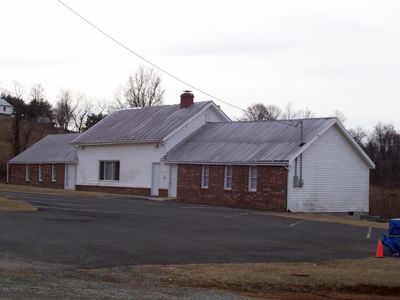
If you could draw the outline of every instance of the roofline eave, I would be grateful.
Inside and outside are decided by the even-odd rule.
[[[289,162],[288,160],[266,161],[246,161],[242,162],[238,161],[227,162],[222,161],[218,162],[200,161],[181,161],[175,160],[177,161],[169,160],[162,160],[164,163],[169,164],[184,164],[205,165],[252,165],[259,166],[257,165],[272,166],[288,166]]]
[[[76,164],[78,163],[77,159],[76,161],[46,161],[26,162],[28,161],[16,162],[8,161],[7,164]]]
[[[71,145],[76,146],[95,146],[114,145],[119,145],[138,144],[152,144],[163,143],[163,141],[162,139],[158,139],[156,140],[136,140],[128,141],[114,142],[104,143],[106,142],[96,143],[77,143],[71,142]]]

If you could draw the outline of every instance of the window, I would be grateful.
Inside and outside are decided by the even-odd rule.
[[[111,180],[118,181],[120,176],[120,162],[118,161],[100,161],[99,179],[102,180]]]
[[[30,180],[30,170],[29,165],[26,165],[25,168],[25,174],[26,182],[29,182]]]
[[[38,181],[41,182],[43,181],[42,166],[43,165],[39,164],[38,171]]]
[[[3,110],[5,113],[6,110],[6,106],[3,106]]]
[[[224,189],[229,190],[233,189],[232,188],[232,166],[225,166],[224,181]]]
[[[208,188],[209,180],[209,167],[208,165],[204,165],[202,166],[201,183],[201,188]]]
[[[257,190],[257,167],[255,166],[250,166],[249,169],[249,180],[248,185],[249,187],[249,191],[254,192]]]
[[[51,169],[51,178],[52,182],[56,182],[56,165],[54,164],[52,164]]]

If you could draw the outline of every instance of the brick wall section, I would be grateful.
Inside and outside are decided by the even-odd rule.
[[[26,164],[9,164],[9,182],[12,184],[25,185],[45,187],[49,188],[64,189],[64,180],[65,164],[55,164],[56,168],[56,180],[54,183],[52,180],[51,172],[52,164],[41,164],[42,172],[42,181],[39,181],[39,164],[29,164],[30,179],[27,183],[26,179],[25,168]]]
[[[287,207],[287,180],[288,172],[284,167],[276,166],[257,166],[257,192],[248,192],[248,182],[249,166],[233,166],[232,171],[232,190],[228,191],[224,189],[224,166],[209,166],[209,185],[208,189],[201,189],[201,165],[178,165],[178,172],[177,195],[180,200],[190,202],[212,204],[236,207],[276,211],[286,211]]]
[[[131,195],[142,196],[150,196],[151,192],[152,191],[148,188],[137,188],[125,187],[103,186],[81,185],[76,185],[76,190],[79,191],[85,191],[100,192],[104,193],[121,194]]]

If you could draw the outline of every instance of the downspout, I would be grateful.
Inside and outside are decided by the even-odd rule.
[[[7,161],[6,170],[6,183],[9,184],[9,164]]]
[[[301,153],[300,156],[300,172],[299,187],[303,187],[304,186],[303,173],[303,153]],[[301,140],[300,147],[301,147],[305,144],[304,137],[304,133],[303,120],[300,121],[301,135]]]
[[[304,186],[303,173],[303,158],[302,153],[300,153],[299,158],[299,179],[297,185],[298,187],[302,187]],[[300,147],[304,146],[305,143],[304,138],[304,129],[303,120],[301,120],[296,124],[296,128],[300,123],[300,131],[301,129],[300,136]],[[297,158],[295,159],[296,163],[296,173],[295,180],[296,182],[297,172]],[[295,181],[295,185],[296,187],[296,183]]]

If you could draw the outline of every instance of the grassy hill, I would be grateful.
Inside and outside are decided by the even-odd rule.
[[[14,137],[15,119],[7,116],[0,115],[0,180],[4,180],[5,176],[6,168],[6,164],[8,160],[15,156]],[[64,131],[54,127],[52,124],[42,124],[31,121],[25,120],[20,120],[20,126],[19,143],[21,152],[47,135],[50,134],[64,133]]]

